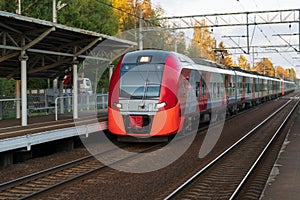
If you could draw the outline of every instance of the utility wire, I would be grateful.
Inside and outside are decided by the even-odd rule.
[[[257,27],[260,31],[262,34],[271,45],[272,43],[271,41],[261,28],[258,26]],[[293,63],[292,63],[281,53],[277,50],[276,52],[287,62],[291,65],[293,66]],[[258,6],[255,0],[252,2],[254,3],[256,8],[258,9]],[[238,1],[241,7],[246,11],[244,7],[240,1]],[[274,29],[273,28],[269,26],[270,29],[275,33],[276,33]]]
[[[140,15],[131,14],[133,13],[127,12],[127,11],[120,8],[116,7],[111,4],[98,0],[97,1],[97,2],[112,8],[119,11],[131,16],[132,16],[140,20],[144,20],[142,21],[150,23],[149,22],[153,25],[156,26],[157,26],[157,24],[153,24],[155,23],[149,21],[144,19],[145,18],[138,16]]]

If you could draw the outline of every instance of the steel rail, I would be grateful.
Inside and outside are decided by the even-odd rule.
[[[44,176],[50,175],[57,172],[62,171],[66,169],[70,169],[77,166],[86,161],[87,163],[89,159],[90,159],[98,156],[102,154],[112,152],[119,148],[114,148],[106,151],[81,158],[50,168],[31,174],[0,184],[0,193],[16,185],[23,183],[29,182],[36,179],[46,177]],[[109,166],[103,165],[96,167],[67,179],[51,185],[29,194],[26,194],[18,199],[24,199],[28,199],[41,194],[55,188],[88,175],[99,170],[107,168]],[[134,157],[138,155],[134,154],[132,155],[127,157],[123,159],[111,163],[111,165],[113,165],[126,160]],[[149,151],[162,145],[163,144],[159,144],[152,146],[141,151],[140,153],[143,153]],[[122,146],[125,147],[126,145]]]
[[[39,177],[40,176],[49,174],[53,172],[74,164],[81,162],[92,157],[92,155],[85,157],[70,161],[70,162],[65,163],[43,170],[27,175],[21,177],[10,181],[6,182],[0,184],[0,193],[3,189],[4,190],[19,182]]]
[[[242,187],[253,172],[255,168],[261,160],[266,153],[268,149],[269,149],[271,145],[274,141],[277,136],[293,113],[298,105],[299,105],[299,99],[296,104],[293,107],[284,120],[276,131],[274,135],[273,135],[271,139],[265,147],[259,156],[249,170],[244,177],[240,183],[237,187],[236,189],[229,199],[231,200],[235,198],[238,193],[241,189]]]
[[[289,101],[279,108],[273,113],[270,115],[264,120],[256,126],[241,138],[223,152],[213,160],[200,170],[196,173],[190,178],[177,188],[170,194],[166,197],[165,196],[164,200],[168,200],[172,198],[180,192],[178,191],[180,191],[188,185],[200,175],[215,164],[217,162],[226,155],[238,145],[246,139],[262,126],[264,124],[272,118],[290,103],[293,101],[291,100],[289,100]]]

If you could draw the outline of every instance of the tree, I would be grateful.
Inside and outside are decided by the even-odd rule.
[[[17,6],[18,1],[17,0],[11,1],[4,0],[0,1],[0,10],[6,11],[9,12],[16,12]]]
[[[12,79],[6,80],[8,79],[2,78],[0,78],[0,97],[10,96],[14,96],[15,90],[15,81]]]
[[[112,5],[115,9],[114,10],[115,15],[117,16],[118,26],[118,32],[121,32],[125,30],[133,29],[136,23],[137,14],[136,3],[132,0],[112,0]]]
[[[215,60],[215,51],[214,53],[216,41],[215,38],[212,37],[210,32],[208,28],[194,28],[194,32],[193,39],[189,47],[188,51],[189,55],[193,57],[197,56],[198,57],[202,57],[206,58],[210,60]],[[202,27],[206,25],[205,19],[200,22],[196,22],[195,25],[195,27]]]
[[[285,70],[285,79],[287,80],[294,81],[296,78],[296,73],[294,69],[292,68],[288,69],[290,68],[286,69]]]
[[[239,67],[245,70],[249,71],[250,69],[250,64],[245,56],[241,55],[237,58],[237,59],[239,63]]]
[[[284,68],[280,66],[276,66],[275,69],[275,76],[278,78],[284,79],[285,77],[285,69]]]
[[[293,81],[297,79],[297,75],[295,69],[293,68],[291,68],[291,80]]]
[[[111,6],[111,1],[109,0],[63,0],[68,5],[61,10],[58,16],[58,21],[69,26],[72,26],[89,30],[106,34],[113,35],[117,33],[118,23],[117,18],[114,14],[113,8]]]
[[[218,46],[218,50],[219,54],[216,56],[218,61],[222,64],[226,66],[237,66],[234,63],[232,56],[231,56],[226,49],[225,44],[222,42],[220,42]]]
[[[142,19],[151,18],[155,18],[159,16],[162,12],[162,7],[158,7],[155,11],[152,7],[151,0],[145,0],[141,1],[133,0],[112,0],[112,4],[114,8],[114,12],[118,19],[119,26],[118,31],[119,33],[127,30],[139,28],[140,12],[142,12]],[[159,26],[158,22],[155,23],[151,22],[151,24],[146,25],[148,26]],[[143,23],[145,27],[145,22],[143,19]]]
[[[262,60],[260,62],[256,63],[254,67],[250,70],[253,71],[255,71],[260,73],[263,74],[271,76],[275,76],[275,71],[273,65],[273,63],[267,58],[262,58]]]

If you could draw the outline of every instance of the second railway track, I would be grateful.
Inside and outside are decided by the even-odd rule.
[[[234,199],[239,195],[239,198],[243,200],[243,196],[239,194],[243,189],[244,185],[251,175],[256,167],[261,161],[267,151],[276,139],[281,130],[299,103],[298,98],[292,98],[291,100],[258,125],[230,147],[213,160],[189,179],[177,188],[164,199]],[[253,199],[259,198],[259,192],[252,192],[255,193]]]

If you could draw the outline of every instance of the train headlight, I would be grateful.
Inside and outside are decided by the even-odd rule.
[[[122,108],[122,104],[120,103],[114,102],[113,105],[120,109]]]
[[[163,103],[159,103],[155,104],[155,108],[158,109],[162,108],[166,106],[166,102],[161,102]]]

